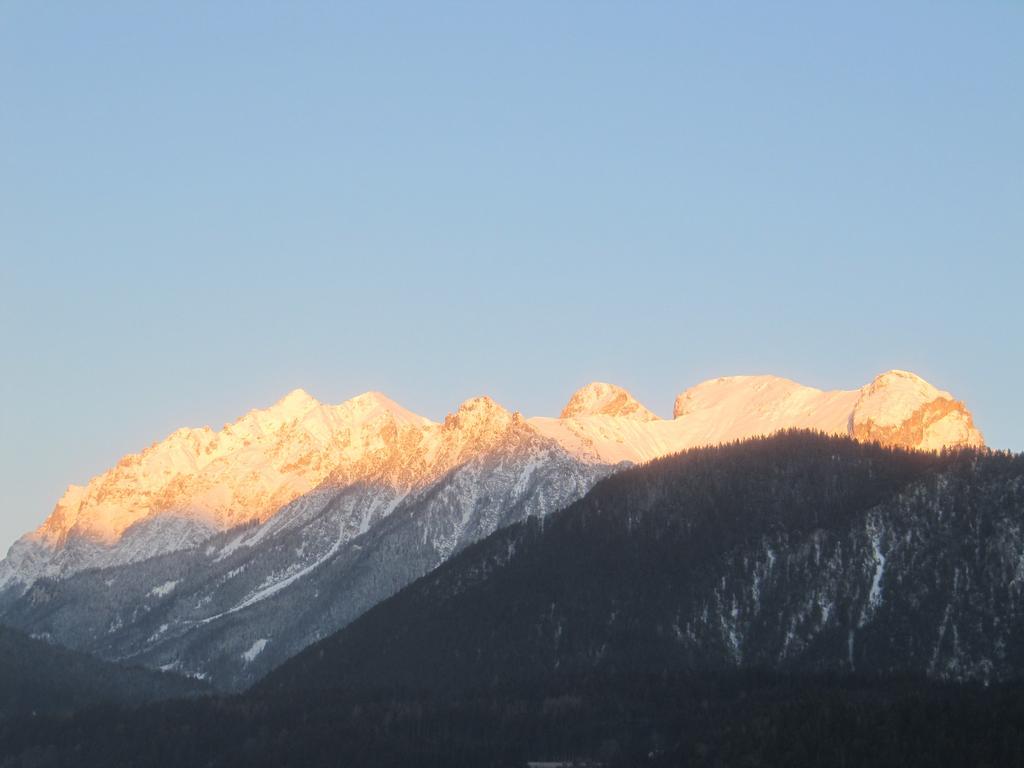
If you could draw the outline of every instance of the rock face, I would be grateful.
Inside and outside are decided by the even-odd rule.
[[[530,516],[543,516],[574,501],[614,470],[700,445],[727,442],[789,428],[806,428],[914,449],[983,444],[964,405],[910,373],[892,371],[859,390],[825,392],[772,376],[733,377],[704,382],[678,396],[674,419],[660,419],[619,386],[594,382],[575,393],[559,418],[523,418],[484,396],[467,401],[440,424],[413,414],[379,393],[367,393],[336,406],[325,405],[298,389],[268,409],[253,411],[222,430],[182,429],[80,487],[71,487],[42,526],[17,542],[0,565],[0,620],[110,659],[123,659],[209,676],[225,688],[242,685],[309,642],[336,629],[468,545],[503,526]]]

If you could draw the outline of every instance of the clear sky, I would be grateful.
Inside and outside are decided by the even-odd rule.
[[[770,372],[824,388],[854,388],[888,368],[909,368],[966,401],[992,446],[1024,449],[1024,7],[1021,2],[700,3],[620,2],[400,3],[37,3],[0,3],[0,548],[43,520],[69,481],[78,483],[181,426],[218,426],[299,386],[332,403],[373,388],[434,419],[480,392],[528,415],[556,414],[574,389],[592,379],[618,382],[666,417],[677,392],[707,377]]]

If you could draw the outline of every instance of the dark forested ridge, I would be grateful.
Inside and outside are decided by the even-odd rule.
[[[46,712],[66,712],[103,703],[136,704],[175,697],[183,697],[208,692],[208,687],[196,680],[136,667],[126,667],[97,660],[90,656],[46,643],[0,625],[0,719]]]
[[[798,432],[727,446],[692,451],[607,478],[582,500],[558,514],[505,529],[467,551],[272,673],[260,687],[268,691],[322,687],[368,688],[392,685],[440,688],[546,679],[554,674],[601,670],[649,673],[758,666],[798,672],[893,673],[982,682],[1016,678],[1024,669],[1024,457],[970,451],[940,455],[910,452]]]
[[[915,453],[798,432],[726,446],[689,451],[601,481],[583,500],[556,514],[509,527],[466,550],[342,630],[298,655],[242,697],[81,712],[71,717],[27,719],[0,726],[0,753],[9,765],[522,765],[528,760],[590,758],[607,765],[978,765],[1024,765],[1024,610],[1024,457],[989,452]]]

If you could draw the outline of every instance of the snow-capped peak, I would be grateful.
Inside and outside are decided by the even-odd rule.
[[[432,423],[429,419],[418,415],[400,405],[382,393],[375,391],[368,391],[346,401],[338,406],[334,406],[333,410],[347,419],[355,422],[364,423],[372,421],[381,416],[387,416],[402,424],[417,426],[425,426]]]
[[[278,431],[284,425],[301,418],[321,406],[320,402],[302,389],[294,389],[269,407],[260,409],[253,409],[232,423],[225,425],[224,429],[215,435],[230,435],[242,440],[253,440]],[[183,429],[174,434],[189,436],[198,430]],[[210,437],[215,434],[209,429]]]
[[[879,375],[871,383],[860,390],[861,394],[856,406],[857,416],[862,419],[870,419],[876,424],[890,426],[900,423],[924,404],[940,399],[954,400],[950,393],[938,389],[914,373],[894,369]]]
[[[627,390],[619,386],[603,382],[593,382],[581,388],[574,393],[561,413],[560,418],[565,419],[583,416],[600,415],[627,418],[642,421],[657,421],[658,417],[634,398]]]
[[[320,405],[319,401],[302,388],[296,388],[288,393],[267,410],[274,411],[284,414],[299,416]]]

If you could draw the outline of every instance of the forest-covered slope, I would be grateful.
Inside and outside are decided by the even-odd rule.
[[[602,670],[640,673],[766,667],[783,670],[905,674],[983,682],[1020,676],[1024,663],[1024,458],[989,452],[918,453],[796,432],[727,446],[691,451],[607,478],[582,500],[556,515],[507,528],[461,554],[342,631],[307,650],[268,678],[262,690],[399,686],[429,688],[479,686]]]
[[[61,713],[105,703],[131,705],[168,698],[194,696],[208,691],[208,687],[199,681],[171,674],[158,672],[138,667],[127,667],[98,660],[87,655],[31,638],[15,630],[0,625],[0,719],[36,713]]]

